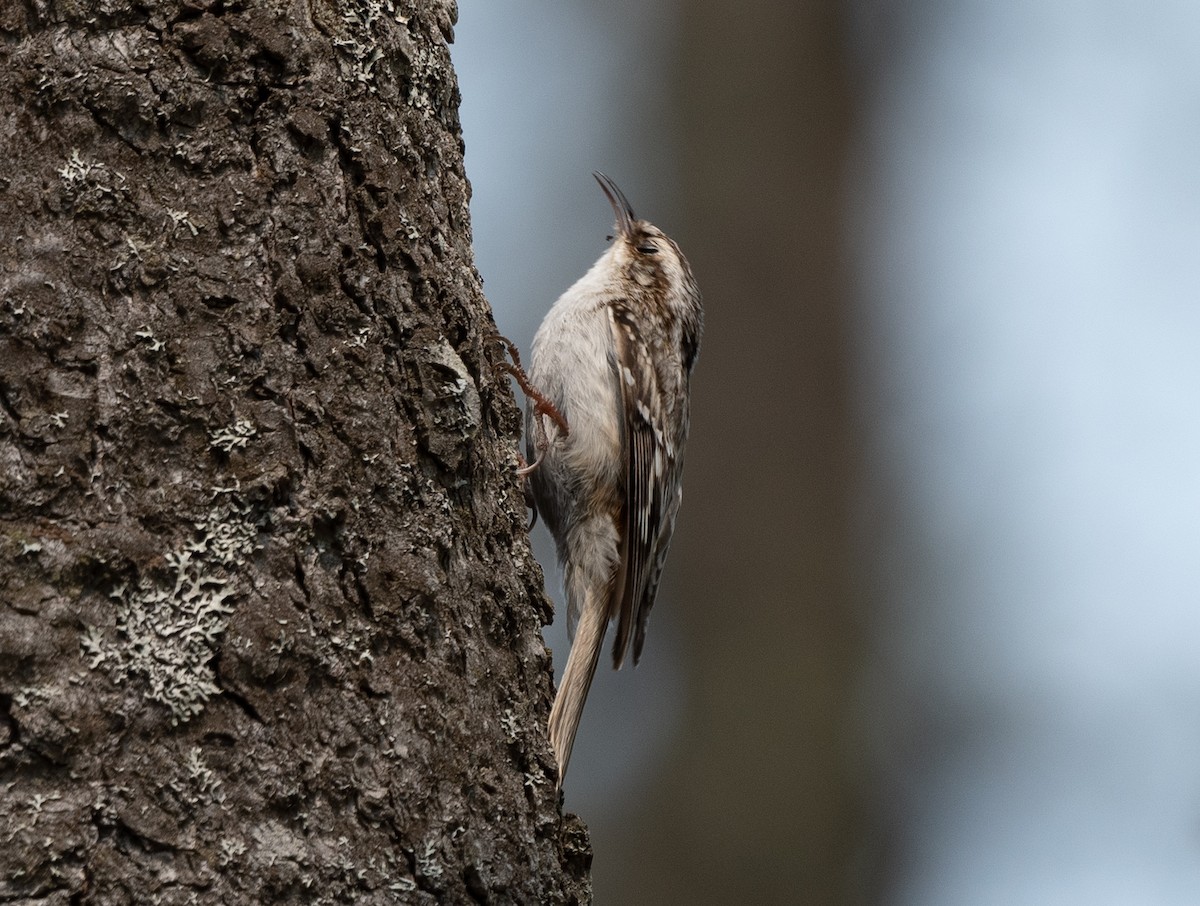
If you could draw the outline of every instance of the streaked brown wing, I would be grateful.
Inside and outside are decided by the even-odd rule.
[[[629,311],[617,303],[609,308],[624,413],[626,470],[625,493],[625,512],[621,550],[622,564],[613,612],[618,624],[613,652],[615,668],[620,668],[629,650],[630,641],[636,631],[635,664],[640,652],[646,622],[662,567],[663,541],[668,541],[678,501],[665,499],[675,468],[675,454],[670,437],[664,430],[663,400],[653,360]]]

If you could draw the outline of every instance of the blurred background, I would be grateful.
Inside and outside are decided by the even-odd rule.
[[[638,213],[668,231],[688,254],[706,299],[706,334],[695,380],[685,501],[641,665],[615,674],[602,662],[576,745],[565,801],[592,829],[596,904],[1189,904],[1200,899],[1200,3],[1042,0],[996,2],[624,0],[461,0],[456,45],[478,265],[500,329],[526,350],[545,310],[602,253],[613,215],[589,172],[600,168],[619,182]],[[540,527],[535,539],[553,591],[561,594],[550,541]],[[559,671],[566,659],[565,619],[546,630]]]

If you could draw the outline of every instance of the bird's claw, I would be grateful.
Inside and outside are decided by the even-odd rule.
[[[520,464],[516,470],[517,474],[524,478],[533,473],[542,463],[550,444],[544,421],[548,416],[564,437],[569,434],[569,426],[566,419],[555,405],[539,390],[533,384],[522,366],[518,350],[511,341],[497,333],[496,338],[506,350],[513,363],[501,360],[495,367],[511,375],[526,396],[533,404],[535,431],[534,446],[538,453],[537,457],[532,463],[528,463],[518,454]],[[536,521],[536,508],[534,517]]]

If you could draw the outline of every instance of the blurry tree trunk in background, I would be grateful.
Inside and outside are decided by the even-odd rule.
[[[587,899],[587,835],[573,822],[563,836],[544,728],[551,678],[538,627],[548,607],[524,527],[526,513],[512,468],[517,415],[506,381],[495,378],[491,320],[472,262],[456,83],[447,52],[453,4],[159,2],[4,4],[0,20],[0,720],[0,900],[67,902],[571,902]]]
[[[692,678],[681,740],[621,858],[638,866],[618,900],[633,903],[855,903],[866,898],[856,869],[862,859],[864,817],[858,791],[850,715],[863,644],[851,588],[849,514],[854,467],[847,356],[847,288],[840,241],[843,173],[853,110],[837,3],[768,0],[732,8],[717,0],[686,0],[678,11],[682,189],[689,214],[675,233],[692,260],[710,263],[696,273],[705,297],[706,331],[694,388],[693,425],[681,526],[692,541],[678,547],[666,582],[680,613],[690,662],[704,666]],[[754,514],[747,524],[729,520],[738,513]]]

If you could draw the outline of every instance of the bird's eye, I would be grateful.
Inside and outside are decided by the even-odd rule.
[[[649,243],[645,243],[637,247],[638,252],[648,255],[652,255],[657,254],[659,250],[657,246]]]

